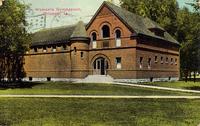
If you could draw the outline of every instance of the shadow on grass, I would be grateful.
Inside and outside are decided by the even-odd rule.
[[[3,90],[11,88],[13,89],[22,88],[20,89],[27,88],[31,88],[37,85],[41,85],[45,83],[35,82],[0,82],[0,90]]]
[[[193,86],[191,87],[183,87],[186,89],[192,90],[196,90],[200,91],[200,86]]]

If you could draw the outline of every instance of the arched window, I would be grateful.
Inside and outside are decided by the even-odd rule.
[[[91,39],[92,41],[96,41],[97,37],[96,33],[94,33],[96,32],[92,33],[92,38]]]
[[[116,30],[115,33],[116,43],[116,47],[120,47],[121,45],[121,31],[120,30]]]
[[[121,31],[120,30],[116,30],[115,33],[116,39],[120,39],[121,37]]]
[[[93,32],[91,37],[92,43],[92,48],[96,48],[97,46],[97,41],[96,43],[97,37],[97,36],[95,32]]]
[[[110,36],[110,30],[109,26],[105,25],[102,27],[102,37],[105,38],[109,38]]]

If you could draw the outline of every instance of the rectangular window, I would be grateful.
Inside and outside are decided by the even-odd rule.
[[[152,68],[151,67],[151,58],[149,58],[148,61],[148,69]]]
[[[163,57],[161,57],[161,64],[163,64]]]
[[[158,60],[158,56],[155,56],[155,61],[157,64]]]
[[[29,81],[32,81],[34,79],[31,77],[29,77]]]
[[[173,58],[171,58],[171,65],[173,65]]]
[[[116,60],[116,67],[117,69],[121,69],[122,68],[121,61],[121,57],[117,57]]]
[[[175,58],[175,65],[177,65],[177,58]]]
[[[38,52],[37,48],[34,48],[33,50],[34,52]]]
[[[143,61],[143,57],[140,57],[140,59],[139,63],[140,69],[142,69]]]
[[[168,57],[166,57],[166,63],[168,63]]]
[[[47,52],[47,51],[46,47],[43,47],[43,52]]]
[[[85,57],[84,56],[82,51],[81,54],[81,58]]]
[[[67,46],[65,45],[62,46],[62,51],[67,50]]]
[[[56,46],[53,46],[52,48],[52,52],[56,52]]]

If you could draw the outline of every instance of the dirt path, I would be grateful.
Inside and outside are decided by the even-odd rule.
[[[136,87],[146,88],[155,89],[163,90],[174,91],[182,92],[193,93],[200,93],[200,91],[192,90],[181,89],[175,88],[162,87],[156,86],[145,85],[139,84],[130,84],[126,83],[128,84],[124,83],[114,83],[112,84],[119,85],[127,86]]]
[[[92,98],[97,99],[200,99],[200,96],[120,96],[104,95],[0,95],[0,98],[89,98],[94,99]]]

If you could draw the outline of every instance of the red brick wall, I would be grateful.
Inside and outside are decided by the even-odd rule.
[[[148,78],[152,77],[156,78],[179,77],[179,55],[178,48],[168,48],[164,45],[162,47],[152,44],[147,44],[141,43],[134,39],[130,39],[130,35],[133,33],[109,10],[105,7],[103,8],[90,25],[87,30],[88,37],[94,32],[97,33],[97,48],[95,49],[92,48],[92,43],[80,41],[73,42],[68,48],[69,49],[63,52],[58,46],[57,48],[57,52],[52,53],[50,48],[48,48],[48,53],[42,53],[42,49],[38,50],[39,52],[33,55],[31,54],[25,56],[25,70],[27,74],[27,77],[46,78],[46,77],[61,78],[85,78],[89,74],[93,74],[93,63],[96,59],[100,57],[104,57],[109,63],[109,68],[107,71],[109,75],[116,79],[133,79]],[[105,48],[102,47],[102,43],[104,40],[101,34],[101,29],[104,24],[109,25],[110,29],[109,47]],[[115,30],[119,28],[122,34],[121,39],[121,47],[116,47],[115,36]],[[116,69],[116,57],[121,57],[121,61],[122,69]],[[140,57],[143,57],[143,66],[141,70],[139,66],[139,61]],[[151,58],[151,69],[148,68],[148,58]],[[177,64],[171,64],[171,57],[173,60],[177,59]],[[160,59],[162,55],[164,63],[161,65]],[[155,62],[155,56],[158,56],[158,63]],[[167,56],[168,58],[168,63],[165,62]],[[81,57],[81,52],[83,52],[83,57]],[[74,48],[76,46],[76,52],[75,52]]]

